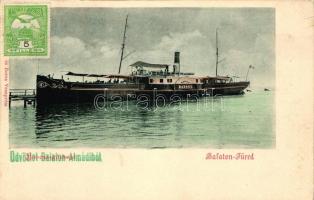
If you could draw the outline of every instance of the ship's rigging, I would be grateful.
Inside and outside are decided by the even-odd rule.
[[[127,28],[128,24],[127,26],[128,20],[128,14],[126,17],[125,23],[123,36],[123,40],[121,48],[121,53],[119,65],[119,69],[118,74],[120,74],[121,70],[122,62],[125,57],[123,57],[124,55],[124,51],[126,39],[126,34]]]

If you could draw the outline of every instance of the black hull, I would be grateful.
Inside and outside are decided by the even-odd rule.
[[[196,88],[185,90],[154,88],[156,89],[146,88],[142,85],[125,85],[118,85],[94,84],[90,85],[83,83],[71,83],[58,79],[50,79],[44,76],[37,76],[37,105],[57,104],[76,103],[93,103],[97,100],[115,101],[124,100],[138,100],[144,98],[151,100],[158,98],[163,98],[166,100],[173,100],[177,98],[186,99],[206,96],[233,95],[239,95],[244,94],[244,89],[249,86],[249,82],[242,82],[218,84],[215,85],[205,84],[200,88]]]
[[[204,85],[204,89],[206,89],[207,94],[212,95],[210,96],[215,96],[219,95],[223,96],[232,95],[242,95],[244,94],[244,90],[249,86],[250,82],[236,82],[234,83],[228,83],[207,85],[207,84]]]
[[[52,104],[79,103],[93,103],[97,100],[102,101],[104,100],[109,101],[132,100],[142,100],[145,98],[151,101],[157,98],[163,98],[168,101],[178,97],[182,99],[192,98],[205,96],[206,94],[205,90],[198,90],[192,91],[188,90],[182,91],[184,90],[178,91],[171,91],[155,90],[157,91],[149,90],[136,90],[138,91],[130,90],[124,90],[120,91],[112,90],[100,90],[96,91],[92,90],[68,90],[46,89],[38,89],[37,92],[37,105]]]

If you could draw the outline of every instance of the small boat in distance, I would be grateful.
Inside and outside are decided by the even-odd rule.
[[[144,96],[152,101],[158,95],[163,97],[168,100],[175,98],[189,98],[193,96],[201,97],[205,96],[224,95],[241,95],[251,82],[243,81],[238,82],[227,76],[217,76],[218,64],[218,38],[216,30],[216,77],[204,76],[195,76],[194,73],[181,72],[180,57],[180,52],[174,52],[174,63],[172,67],[168,64],[154,64],[141,61],[138,61],[130,65],[132,72],[128,75],[124,75],[120,74],[123,60],[125,58],[124,53],[126,34],[127,29],[128,17],[126,17],[122,43],[118,74],[88,74],[68,72],[64,75],[71,76],[82,77],[82,81],[71,81],[62,79],[57,79],[50,76],[37,75],[37,104],[42,105],[54,103],[70,103],[93,102],[98,95],[102,95],[108,100],[125,100],[138,99]],[[84,81],[84,78],[95,78],[95,81]]]

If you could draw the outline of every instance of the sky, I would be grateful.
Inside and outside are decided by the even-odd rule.
[[[51,8],[50,27],[50,58],[17,59],[10,58],[10,89],[27,88],[36,88],[36,74],[54,74],[54,78],[59,78],[67,71],[82,73],[117,74],[118,70],[124,26],[126,15],[129,16],[126,42],[125,55],[131,53],[123,62],[121,73],[126,74],[131,73],[129,65],[137,61],[166,64],[173,64],[174,51],[181,51],[181,72],[193,72],[201,76],[215,76],[215,33],[217,28],[218,34],[219,60],[223,60],[219,64],[218,75],[238,76],[240,81],[244,79],[250,64],[255,68],[249,72],[249,78],[252,87],[268,87],[273,88],[275,83],[275,10],[271,8]]]

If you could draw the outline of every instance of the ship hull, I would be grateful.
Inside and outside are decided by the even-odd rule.
[[[216,84],[212,84],[204,85],[204,89],[206,90],[206,93],[212,96],[223,95],[221,96],[234,95],[241,95],[245,93],[244,90],[249,86],[250,82],[237,82],[235,83],[230,83]]]
[[[157,98],[160,99],[162,98],[167,101],[172,100],[193,98],[205,96],[230,95],[240,95],[244,93],[244,89],[249,86],[249,82],[226,83],[222,84],[204,84],[201,88],[200,85],[193,87],[193,89],[181,89],[168,87],[160,88],[153,86],[153,88],[147,87],[143,84],[102,84],[104,83],[97,84],[93,83],[93,84],[74,82],[67,82],[61,79],[54,79],[43,76],[37,76],[37,105],[74,103],[94,103],[97,101],[109,101],[132,100],[153,100]]]
[[[197,90],[193,91],[189,90],[179,90],[175,91],[163,90],[155,90],[157,91],[149,90],[101,90],[103,89],[95,90],[90,89],[82,90],[70,90],[66,89],[62,90],[52,89],[37,89],[37,105],[53,104],[74,103],[94,103],[97,101],[104,101],[137,100],[141,101],[144,100],[152,101],[155,99],[163,99],[167,101],[177,98],[184,99],[191,98],[200,97],[205,95],[205,90]]]
[[[90,103],[94,102],[98,95],[103,99],[110,99],[115,96],[120,96],[123,100],[135,94],[135,91],[140,89],[143,86],[139,84],[113,84],[93,83],[67,82],[61,79],[55,79],[49,78],[45,76],[37,76],[37,85],[36,89],[37,93],[36,96],[38,105],[49,104],[75,103],[89,102]]]

